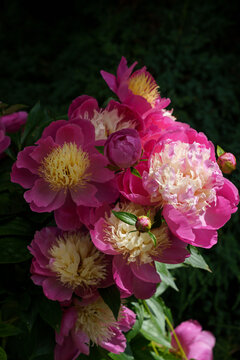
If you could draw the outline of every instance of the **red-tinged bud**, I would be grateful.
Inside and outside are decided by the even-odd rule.
[[[135,225],[137,230],[143,232],[148,232],[151,228],[152,225],[151,222],[150,218],[146,216],[139,216],[137,219],[137,220]]]
[[[236,168],[236,160],[235,156],[231,153],[225,153],[220,156],[219,157],[217,161],[218,164],[223,173],[227,174],[231,174]]]

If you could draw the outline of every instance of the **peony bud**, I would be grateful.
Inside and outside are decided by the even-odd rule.
[[[143,232],[148,232],[151,228],[152,225],[151,222],[150,218],[146,216],[139,216],[137,219],[137,220],[135,225],[137,230]]]
[[[231,153],[226,153],[228,152],[224,153],[220,156],[219,157],[217,161],[218,164],[223,173],[227,174],[231,174],[236,168],[236,160],[235,156]]]
[[[110,135],[105,144],[104,149],[104,153],[107,157],[110,163],[120,168],[128,168],[134,165],[140,158],[142,149],[141,145],[141,141],[137,131],[129,128],[127,129],[120,130]]]
[[[21,126],[25,124],[28,116],[28,113],[24,111],[18,111],[20,112],[16,112],[6,115],[0,117],[0,121],[5,127],[7,132],[15,132],[19,130]]]

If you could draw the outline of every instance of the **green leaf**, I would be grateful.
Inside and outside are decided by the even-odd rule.
[[[13,325],[5,323],[0,323],[0,337],[5,337],[19,335],[17,334],[21,333],[21,330]]]
[[[154,244],[155,247],[156,245],[157,240],[155,235],[149,231],[148,232],[148,233],[152,240]]]
[[[109,353],[109,357],[114,360],[134,360],[134,357],[132,355],[124,354],[126,353],[117,354]]]
[[[112,210],[112,212],[117,218],[126,223],[130,225],[135,225],[137,220],[137,216],[133,214],[126,212],[120,212],[122,211],[117,212]]]
[[[104,154],[104,146],[95,146],[95,148],[100,152],[98,153]]]
[[[7,355],[3,348],[1,346],[0,348],[0,360],[7,360]]]
[[[118,320],[118,317],[121,304],[120,293],[116,285],[113,285],[107,288],[102,288],[98,289],[99,292],[102,298],[107,305],[108,305],[112,312],[116,320]]]
[[[9,236],[13,235],[24,236],[31,236],[31,235],[33,231],[32,227],[28,222],[23,219],[19,217],[16,218],[2,225],[0,225],[0,236]]]
[[[31,255],[27,248],[27,245],[29,245],[29,242],[20,238],[14,237],[5,237],[0,239],[0,263],[16,263],[25,261],[32,257],[31,256]]]
[[[141,174],[139,172],[136,168],[132,167],[131,166],[130,170],[132,174],[139,178],[142,178]]]
[[[169,271],[168,272],[167,266],[166,264],[155,261],[155,263],[156,269],[162,281],[163,282],[167,285],[173,288],[174,290],[179,291],[179,290],[176,285],[174,279]]]
[[[138,303],[134,303],[134,311],[136,314],[136,320],[131,330],[127,333],[126,337],[128,341],[129,341],[135,337],[139,332],[142,326],[143,321],[144,317],[144,308],[142,304],[140,304],[137,302]]]
[[[21,138],[21,145],[25,144],[26,145],[31,145],[40,138],[41,135],[44,128],[50,124],[52,120],[48,114],[46,110],[41,107],[40,102],[38,102],[31,110],[29,113],[27,121],[23,132]]]
[[[40,315],[45,322],[48,323],[51,327],[57,331],[59,331],[61,322],[62,314],[61,308],[59,302],[50,300],[48,299],[44,296],[42,296],[39,300],[39,311]]]
[[[189,265],[195,268],[199,268],[207,271],[212,272],[208,265],[201,254],[199,252],[196,247],[194,247],[190,245],[189,248],[191,253],[190,257],[185,260],[184,263],[185,264]]]
[[[225,152],[218,144],[217,146],[217,156],[219,157],[225,153]]]

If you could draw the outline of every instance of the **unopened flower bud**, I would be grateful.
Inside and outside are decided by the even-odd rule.
[[[110,163],[120,168],[128,168],[134,165],[140,158],[142,149],[141,145],[141,141],[138,132],[134,129],[127,128],[129,129],[123,129],[111,134],[107,140],[104,147],[104,153],[107,157]]]
[[[150,218],[146,216],[139,216],[137,219],[137,220],[135,225],[137,230],[143,232],[148,232],[151,228],[152,225],[151,222]]]
[[[219,157],[217,161],[218,164],[223,173],[227,174],[231,174],[236,168],[236,160],[235,156],[231,153],[225,153],[220,156]]]

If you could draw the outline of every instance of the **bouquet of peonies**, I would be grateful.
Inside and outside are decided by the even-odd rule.
[[[91,343],[97,345],[112,353],[118,354],[125,351],[126,341],[124,334],[140,321],[133,311],[133,306],[127,307],[127,298],[138,300],[150,317],[154,315],[151,305],[161,280],[161,266],[172,265],[187,262],[196,251],[195,247],[210,248],[217,243],[217,230],[223,226],[237,209],[239,197],[236,187],[223,176],[223,171],[230,173],[235,167],[235,157],[231,154],[221,153],[217,162],[214,147],[204,134],[196,131],[187,124],[179,122],[167,108],[171,100],[161,97],[155,80],[145,67],[133,72],[137,62],[128,67],[126,59],[122,56],[116,76],[101,70],[101,75],[109,87],[118,97],[118,101],[111,99],[105,108],[101,108],[95,98],[85,95],[77,97],[68,108],[68,120],[55,120],[44,128],[41,136],[36,142],[20,151],[12,168],[11,181],[20,185],[25,189],[24,198],[34,213],[54,213],[56,226],[47,226],[36,232],[34,238],[28,248],[33,257],[30,271],[33,283],[41,287],[46,298],[60,303],[62,311],[60,331],[56,332],[55,360],[75,360],[81,354],[89,355]],[[154,346],[155,355],[160,357],[159,352],[163,348],[169,359],[184,359],[211,360],[215,338],[210,332],[202,331],[200,324],[192,320],[184,322],[174,330],[167,316],[171,339],[168,346],[159,340]],[[11,124],[2,116],[0,124],[2,133],[0,141],[0,149],[5,150],[10,142],[3,129]]]

